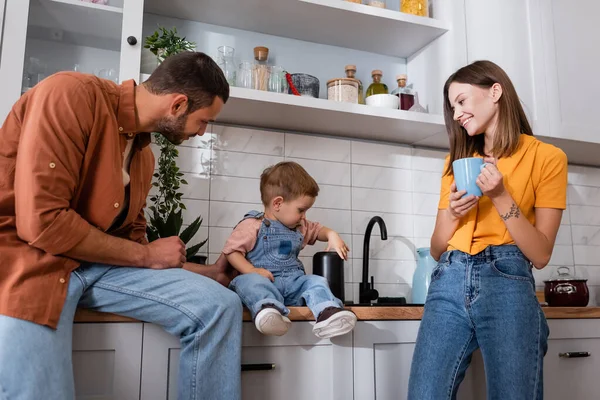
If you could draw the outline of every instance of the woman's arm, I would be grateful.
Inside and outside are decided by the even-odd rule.
[[[561,221],[563,211],[559,209],[543,208],[539,208],[535,209],[535,213],[536,221],[535,226],[530,223],[528,219],[524,217],[510,194],[506,191],[501,195],[491,200],[499,213],[515,243],[523,253],[533,264],[538,269],[542,269],[549,263],[557,234]]]
[[[483,193],[489,197],[500,215],[516,245],[537,269],[544,268],[550,260],[562,216],[562,210],[550,208],[535,208],[536,223],[534,227],[524,216],[509,192],[505,190],[502,175],[495,165],[495,160],[486,157],[485,161],[490,163],[482,171],[477,182]]]

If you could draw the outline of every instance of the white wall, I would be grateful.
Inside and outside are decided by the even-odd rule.
[[[416,265],[414,250],[418,247],[428,247],[435,220],[444,152],[368,142],[215,125],[203,136],[181,146],[179,164],[190,184],[184,187],[187,210],[186,223],[201,214],[205,221],[195,241],[209,237],[209,243],[200,251],[214,261],[235,224],[251,209],[261,209],[258,177],[265,167],[283,160],[294,160],[304,166],[320,185],[321,192],[313,208],[308,213],[309,219],[317,220],[338,231],[351,248],[351,258],[346,269],[347,295],[349,300],[358,298],[358,284],[361,280],[363,236],[368,220],[375,215],[383,216],[388,230],[388,241],[378,239],[378,227],[374,229],[371,244],[370,274],[375,276],[375,285],[381,296],[410,296],[410,286]],[[576,272],[590,279],[592,294],[591,304],[600,304],[600,169],[570,166],[569,176],[568,209],[565,213],[550,266],[535,273],[539,288],[543,286],[543,279],[555,272],[556,265],[576,266]],[[302,259],[308,272],[312,272],[312,254],[325,249],[326,243],[318,243],[303,250]]]

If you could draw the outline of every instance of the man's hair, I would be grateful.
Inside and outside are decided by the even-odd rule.
[[[220,67],[207,55],[201,52],[183,52],[168,57],[160,64],[147,80],[144,85],[150,93],[157,95],[163,95],[176,93],[186,95],[188,99],[188,114],[202,108],[208,107],[213,104],[215,97],[220,97],[225,104],[229,97],[229,85]]]
[[[279,196],[283,197],[284,201],[292,201],[302,196],[317,197],[319,191],[319,187],[315,180],[310,176],[302,166],[294,162],[282,162],[267,168],[263,172],[261,176],[260,182],[261,200],[266,207],[275,197]]]

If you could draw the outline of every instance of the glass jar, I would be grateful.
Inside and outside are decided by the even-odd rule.
[[[411,90],[407,85],[407,75],[401,74],[396,77],[397,82],[398,86],[391,94],[398,96],[400,100],[400,110],[409,110],[413,106],[415,102],[414,95]]]
[[[327,89],[328,100],[357,104],[358,104],[358,80],[350,78],[335,78],[337,79],[332,79],[327,82]]]
[[[381,82],[382,76],[382,70],[372,70],[372,77],[373,81],[368,88],[366,94],[365,98],[375,94],[387,94],[389,93],[387,85]]]
[[[385,0],[368,0],[368,5],[379,8],[386,8],[386,4]]]
[[[237,82],[236,81],[236,67],[234,62],[234,58],[235,48],[228,46],[219,46],[218,49],[218,65],[222,70],[225,77],[230,86],[235,86]]]
[[[288,88],[287,87],[287,82],[285,77],[285,73],[283,68],[279,66],[271,66],[269,76],[268,91],[272,92],[281,93],[287,93]]]
[[[269,49],[265,47],[259,46],[254,48],[254,54],[255,62],[253,66],[253,81],[254,89],[259,90],[268,91],[270,71],[268,64]]]
[[[345,0],[345,1],[358,4],[362,4],[362,0]]]
[[[254,88],[253,79],[253,65],[250,61],[245,61],[240,63],[237,76],[237,86],[244,88],[250,89]]]
[[[364,95],[364,89],[362,81],[356,78],[356,66],[354,65],[346,65],[345,67],[346,77],[352,79],[356,79],[358,83],[358,103],[361,104],[365,104]]]
[[[401,0],[401,6],[400,11],[402,12],[411,14],[419,16],[428,17],[429,15],[428,4],[428,0]]]

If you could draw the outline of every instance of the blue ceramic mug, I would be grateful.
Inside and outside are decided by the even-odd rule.
[[[482,193],[479,187],[477,186],[476,181],[481,171],[487,164],[483,162],[483,158],[470,157],[472,158],[464,158],[456,160],[452,163],[455,182],[458,191],[466,190],[464,197],[472,195],[481,197]]]

